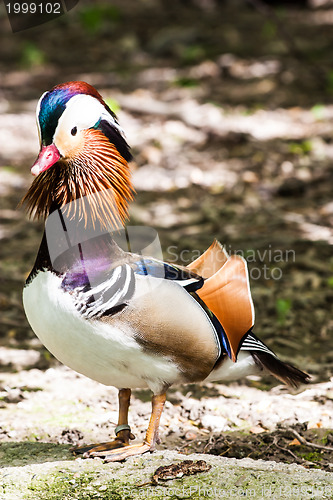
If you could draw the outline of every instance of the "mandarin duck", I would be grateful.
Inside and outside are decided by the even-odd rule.
[[[33,330],[47,349],[60,361],[74,370],[101,383],[119,388],[119,416],[113,441],[76,448],[76,452],[88,457],[104,457],[106,461],[117,461],[152,450],[159,441],[159,422],[166,398],[166,391],[171,385],[207,381],[231,381],[265,370],[283,382],[295,386],[308,380],[308,375],[293,366],[282,361],[253,333],[254,311],[250,290],[246,261],[238,255],[228,255],[216,239],[207,250],[187,267],[173,265],[155,257],[144,256],[119,243],[119,234],[124,227],[133,193],[129,168],[131,154],[123,132],[115,115],[97,91],[86,82],[69,82],[56,86],[41,96],[37,108],[37,121],[40,143],[40,153],[30,172],[36,177],[24,198],[29,214],[46,220],[45,229],[35,263],[24,287],[23,300],[26,315]],[[139,444],[129,444],[134,437],[128,424],[131,389],[148,388],[152,391],[152,411],[144,442]],[[126,232],[126,242],[131,243]]]

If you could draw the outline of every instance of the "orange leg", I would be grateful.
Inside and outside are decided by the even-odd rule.
[[[115,430],[116,437],[113,441],[74,448],[72,451],[76,454],[84,454],[85,458],[92,456],[92,453],[115,449],[125,447],[129,445],[129,440],[136,438],[131,432],[130,427],[128,424],[128,412],[130,403],[131,389],[121,389],[118,394],[119,404],[119,409],[118,424]]]
[[[158,432],[160,419],[166,399],[166,393],[159,395],[154,395],[152,399],[152,411],[148,427],[144,441],[142,444],[130,445],[126,445],[120,449],[116,449],[98,450],[91,450],[88,456],[95,457],[100,457],[105,458],[105,462],[121,461],[133,455],[139,455],[149,451],[153,451],[155,447],[155,444],[159,442],[159,437]]]

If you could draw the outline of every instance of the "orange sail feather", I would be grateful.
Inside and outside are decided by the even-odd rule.
[[[250,290],[247,267],[247,263],[242,257],[235,255],[228,257],[222,246],[215,240],[208,250],[188,266],[190,269],[207,278],[202,288],[196,292],[207,306],[215,315],[220,322],[227,336],[231,351],[232,360],[235,362],[241,341],[244,336],[254,324],[254,308]]]

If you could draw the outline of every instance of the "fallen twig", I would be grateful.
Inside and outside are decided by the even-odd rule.
[[[301,444],[314,448],[319,449],[330,451],[333,451],[333,447],[312,443],[308,441],[303,437],[295,430],[294,429],[290,429],[290,430],[295,437],[299,440]]]
[[[292,451],[287,448],[285,448],[279,445],[276,437],[274,437],[273,444],[278,448],[281,450],[286,452],[292,456],[296,461],[296,462],[300,463],[304,463],[306,461],[300,457],[296,456]]]

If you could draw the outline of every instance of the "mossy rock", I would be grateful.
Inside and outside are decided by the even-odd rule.
[[[30,459],[22,460],[28,465],[6,467],[2,468],[0,474],[0,500],[67,500],[76,499],[80,500],[101,499],[108,500],[150,498],[187,498],[196,499],[208,497],[213,499],[234,496],[242,496],[254,498],[273,497],[281,499],[299,498],[310,499],[320,494],[320,498],[333,498],[332,474],[316,470],[307,470],[300,466],[248,459],[239,460],[198,454],[187,456],[170,451],[157,452],[139,457],[133,457],[122,463],[104,463],[99,459],[83,459],[52,461],[56,449],[46,450],[44,443],[38,443],[36,447],[40,446],[42,450],[38,460],[32,453]],[[204,460],[211,465],[211,469],[207,472],[168,481],[161,481],[156,487],[151,484],[152,475],[159,466],[180,462],[189,458],[193,460]],[[27,453],[22,442],[21,454]],[[63,446],[59,453],[67,453]]]

